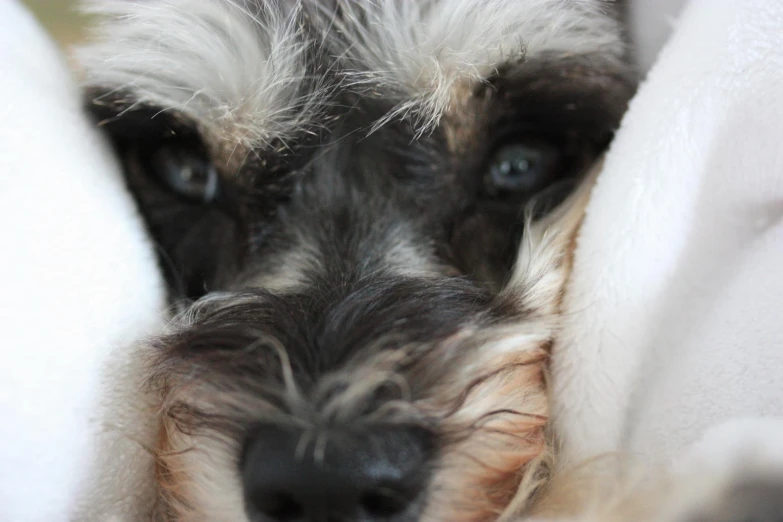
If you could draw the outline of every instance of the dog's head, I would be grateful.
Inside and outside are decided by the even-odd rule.
[[[552,212],[605,148],[633,89],[612,5],[592,0],[304,0],[154,0],[138,2],[98,1],[97,9],[108,16],[98,40],[83,53],[91,110],[110,137],[124,163],[127,180],[155,242],[175,300],[193,301],[156,345],[149,381],[160,396],[159,480],[169,516],[180,520],[335,521],[489,520],[498,515],[535,478],[524,472],[543,453],[547,407],[542,374],[565,270],[563,238],[574,228],[575,212]]]

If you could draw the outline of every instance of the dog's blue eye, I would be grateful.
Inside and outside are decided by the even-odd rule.
[[[558,167],[558,152],[556,148],[549,144],[539,141],[530,140],[510,143],[499,148],[492,157],[488,166],[488,181],[494,191],[523,192],[534,193],[546,187]]]
[[[191,200],[203,203],[213,203],[217,197],[219,181],[217,172],[213,165],[188,151],[179,151],[175,149],[163,147],[153,157],[153,164],[161,181],[177,194]]]

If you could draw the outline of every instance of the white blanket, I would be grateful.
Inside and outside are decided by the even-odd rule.
[[[0,1],[0,228],[4,237],[0,262],[3,301],[0,305],[0,522],[59,522],[74,519],[87,520],[79,515],[82,499],[101,498],[115,513],[126,513],[132,496],[138,494],[140,448],[121,436],[123,419],[138,413],[131,410],[107,411],[107,405],[121,403],[128,372],[134,367],[125,361],[131,341],[151,332],[159,320],[164,297],[153,254],[111,154],[82,113],[80,95],[60,55],[33,18],[14,1]],[[102,480],[111,475],[116,481]]]
[[[631,451],[653,459],[676,459],[679,451],[700,439],[709,428],[736,418],[783,416],[783,244],[783,2],[764,0],[692,0],[679,20],[676,31],[632,103],[594,191],[581,232],[565,309],[568,325],[554,353],[554,394],[556,402],[556,428],[572,461],[609,451]]]
[[[783,320],[783,279],[778,274],[783,256],[783,3],[773,0],[692,0],[669,44],[638,95],[612,149],[590,205],[577,252],[574,277],[565,303],[571,320],[555,353],[556,423],[574,460],[607,450],[627,449],[666,460],[728,418],[783,415]],[[58,54],[27,13],[12,0],[0,1],[0,226],[6,237],[0,262],[5,300],[0,310],[0,520],[55,522],[84,517],[85,499],[101,498],[101,506],[88,505],[86,509],[128,517],[127,499],[138,477],[132,473],[140,449],[115,435],[123,416],[105,409],[123,393],[110,385],[131,341],[155,329],[164,302],[159,277],[141,225],[106,147],[80,113],[78,95]],[[666,17],[658,17],[652,41],[645,42],[641,59],[649,64],[665,28]],[[643,0],[638,16],[647,17],[658,0]],[[639,35],[650,28],[641,17],[635,26]],[[111,474],[116,481],[97,480]]]

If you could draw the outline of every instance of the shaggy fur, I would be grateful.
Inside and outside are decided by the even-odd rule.
[[[289,520],[301,505],[283,515],[261,504],[252,486],[266,470],[252,459],[258,440],[291,432],[296,456],[319,463],[341,461],[340,441],[368,438],[382,447],[389,436],[418,459],[410,480],[420,485],[390,508],[365,503],[375,520],[486,521],[525,512],[546,471],[550,450],[545,431],[549,411],[544,379],[548,350],[557,328],[560,295],[568,271],[569,243],[581,217],[589,182],[567,200],[564,194],[583,179],[611,138],[633,89],[620,28],[609,4],[596,0],[257,1],[158,0],[145,2],[102,0],[89,5],[102,19],[95,42],[82,50],[88,107],[123,159],[127,181],[159,249],[174,304],[182,310],[160,338],[152,341],[147,386],[157,405],[159,517],[170,520]],[[558,154],[545,182],[529,192],[498,189],[487,172],[495,153],[506,144],[543,142]],[[166,180],[172,163],[181,172],[215,173],[218,185],[199,201],[176,192]],[[338,520],[364,519],[340,513]]]
[[[310,69],[311,53],[326,53],[339,58],[341,88],[351,87],[364,93],[395,100],[394,108],[373,124],[380,125],[392,117],[412,117],[418,132],[433,128],[447,111],[455,109],[465,86],[485,82],[501,69],[517,62],[540,59],[551,60],[576,56],[600,61],[600,67],[624,72],[626,52],[617,21],[606,14],[611,5],[599,0],[500,0],[490,3],[471,0],[396,2],[217,2],[92,0],[87,6],[90,13],[109,18],[98,28],[99,45],[91,46],[79,55],[89,84],[132,89],[134,102],[180,111],[218,135],[214,137],[250,147],[267,146],[276,141],[284,142],[324,124],[318,115],[329,103],[336,71]],[[302,18],[313,20],[311,28],[302,24]]]

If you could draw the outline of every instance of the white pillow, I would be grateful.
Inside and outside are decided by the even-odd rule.
[[[139,457],[138,444],[128,441],[122,419],[132,413],[123,395],[130,369],[121,368],[131,341],[156,327],[165,300],[154,256],[111,153],[82,112],[79,93],[59,53],[29,13],[13,0],[0,1],[0,229],[4,238],[0,266],[3,299],[0,308],[0,520],[12,522],[82,520],[77,505],[88,493],[118,503],[117,512],[127,512],[122,494],[95,489],[99,471],[113,469],[129,488],[135,478],[128,474],[129,460]]]

